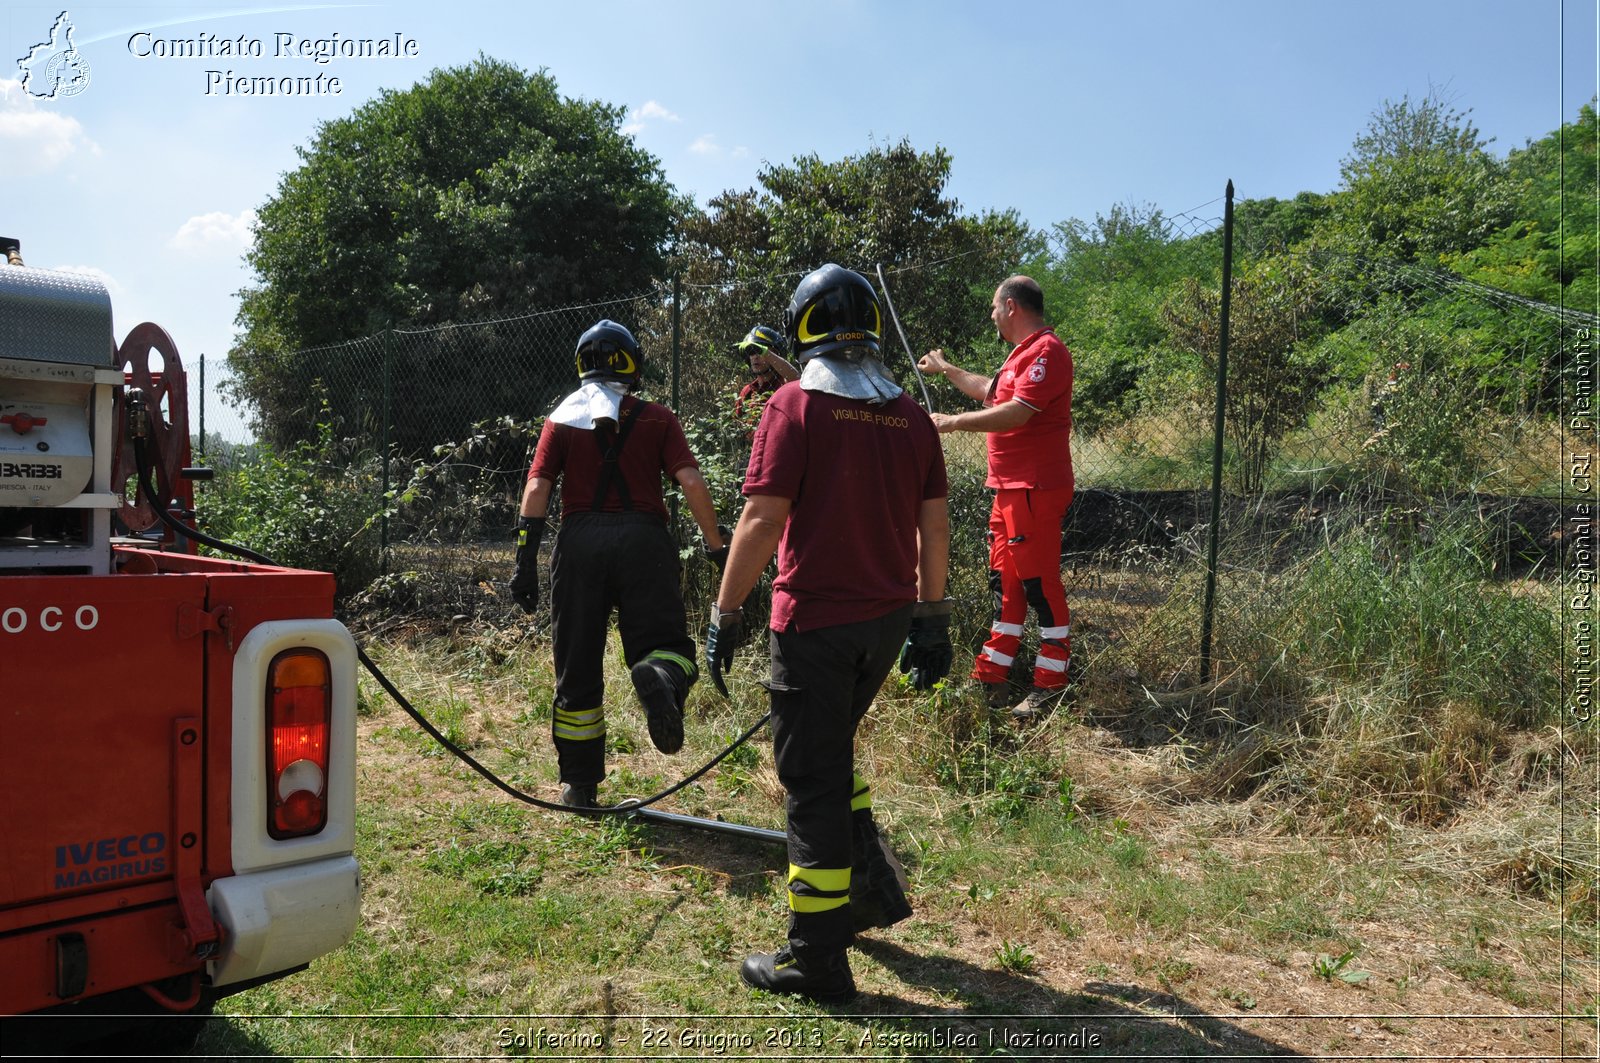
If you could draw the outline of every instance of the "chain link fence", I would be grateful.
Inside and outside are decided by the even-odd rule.
[[[1317,623],[1345,623],[1332,601],[1374,573],[1395,578],[1397,553],[1449,542],[1465,577],[1513,583],[1549,577],[1562,521],[1562,377],[1577,331],[1595,322],[1439,271],[1280,248],[1276,230],[1242,223],[1235,235],[1226,389],[1218,382],[1224,202],[1191,211],[1128,213],[1090,225],[1057,226],[1041,259],[1020,266],[1046,286],[1048,315],[1075,356],[1075,500],[1063,534],[1063,558],[1078,675],[1148,692],[1263,670],[1318,637]],[[780,304],[757,320],[721,320],[714,311],[725,291],[674,285],[656,291],[496,320],[384,333],[345,344],[231,365],[230,409],[206,409],[203,453],[224,472],[212,490],[228,491],[228,471],[248,468],[263,444],[326,466],[362,467],[372,515],[359,529],[381,553],[385,575],[362,592],[364,606],[400,618],[510,620],[511,530],[541,419],[576,382],[572,351],[581,332],[602,317],[628,324],[646,350],[645,396],[677,409],[726,524],[735,522],[749,428],[733,416],[733,400],[749,373],[728,348],[755,323],[778,324]],[[975,435],[945,436],[952,488],[952,594],[958,599],[956,634],[970,659],[989,625],[983,440]],[[676,518],[691,612],[705,610],[714,571],[696,554],[698,535],[685,512]],[[1007,348],[976,338],[917,336],[908,341],[923,350],[941,346],[965,368],[994,372]],[[934,268],[902,263],[885,274],[897,305],[907,303]],[[914,395],[921,395],[908,352],[894,334],[885,335],[885,364]],[[935,409],[952,411],[972,405],[941,379],[926,381]],[[997,277],[975,277],[963,297],[976,321]],[[950,262],[939,263],[940,284],[949,287]],[[875,263],[845,263],[873,278]],[[763,292],[786,287],[764,277]]]

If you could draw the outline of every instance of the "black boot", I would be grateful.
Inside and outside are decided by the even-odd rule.
[[[598,807],[597,788],[596,784],[578,784],[562,782],[560,790],[560,803],[568,807],[580,809],[592,809]]]
[[[773,954],[758,953],[747,956],[741,967],[741,979],[749,986],[775,993],[799,995],[825,1004],[845,1004],[856,998],[857,990],[845,953],[841,952],[826,958],[818,958],[803,962],[796,959],[789,946],[785,945]]]
[[[648,657],[634,665],[629,672],[640,701],[645,710],[648,729],[653,744],[661,753],[672,754],[681,750],[684,741],[683,710],[687,695],[688,681],[682,670],[671,663]]]
[[[854,930],[858,933],[868,930],[886,928],[909,917],[913,911],[906,894],[909,883],[902,866],[882,837],[869,810],[853,812],[854,836],[853,840],[854,858],[851,877],[850,911]]]

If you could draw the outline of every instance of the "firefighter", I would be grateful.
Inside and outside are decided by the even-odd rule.
[[[784,357],[788,346],[779,330],[763,325],[756,325],[735,346],[736,353],[747,361],[752,377],[739,391],[734,404],[734,418],[745,427],[747,435],[752,435],[766,401],[781,384],[798,379],[801,373]]]
[[[530,614],[539,603],[537,558],[553,488],[560,482],[563,517],[551,554],[550,600],[556,680],[552,727],[564,805],[595,808],[598,785],[605,775],[603,658],[611,613],[615,609],[626,662],[655,747],[665,754],[676,753],[683,744],[683,706],[698,672],[680,589],[680,561],[668,524],[661,477],[677,482],[702,533],[706,555],[720,568],[728,553],[725,532],[717,526],[710,493],[673,411],[630,394],[639,386],[645,359],[631,331],[614,321],[602,320],[582,334],[575,351],[580,387],[560,402],[544,423],[521,502],[512,597]]]
[[[870,788],[854,770],[854,733],[897,658],[920,690],[931,687],[950,669],[949,602],[944,598],[948,550],[947,479],[939,438],[930,419],[888,375],[879,359],[880,312],[876,292],[863,276],[830,263],[801,280],[785,316],[785,331],[802,375],[770,396],[756,433],[743,491],[746,500],[722,580],[705,649],[717,685],[747,630],[740,604],[777,550],[769,636],[771,724],[777,773],[786,790],[789,924],[787,942],[775,952],[749,955],[740,975],[753,988],[845,1003],[856,994],[846,952],[858,930],[889,925],[911,914],[897,868],[872,819]]]

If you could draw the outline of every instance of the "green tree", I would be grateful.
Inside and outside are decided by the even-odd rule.
[[[1311,352],[1324,327],[1315,273],[1304,259],[1276,255],[1237,269],[1232,287],[1225,424],[1227,437],[1233,443],[1237,489],[1249,493],[1262,489],[1268,467],[1284,434],[1301,425],[1327,379],[1325,367]],[[1214,376],[1220,349],[1220,290],[1188,277],[1162,310],[1172,345],[1200,358]]]
[[[1167,334],[1161,311],[1172,289],[1183,278],[1213,273],[1221,258],[1220,240],[1181,235],[1162,211],[1150,205],[1119,204],[1090,223],[1075,218],[1053,226],[1050,255],[1034,272],[1045,290],[1047,315],[1075,356],[1074,425],[1081,431],[1093,433],[1134,413],[1146,391],[1160,391],[1175,367],[1165,344]]]
[[[471,320],[643,291],[659,279],[677,202],[656,160],[619,130],[623,109],[602,103],[562,98],[552,77],[482,57],[467,66],[433,71],[428,80],[403,91],[386,91],[347,117],[321,123],[308,147],[298,148],[301,164],[282,178],[276,194],[259,209],[257,234],[247,257],[258,283],[241,293],[238,339],[229,357],[241,396],[256,402],[268,437],[284,442],[305,438],[314,420],[297,398],[328,354],[305,349],[350,340],[389,328]],[[357,416],[353,403],[371,399],[362,388],[341,387],[330,392],[335,424],[345,425]],[[392,377],[424,372],[438,389],[451,387],[449,367],[396,365]],[[478,409],[468,401],[452,432],[506,409]],[[526,359],[502,359],[512,376],[533,372]],[[513,393],[522,380],[504,381]]]
[[[1511,220],[1512,190],[1505,178],[1505,165],[1487,150],[1489,144],[1470,120],[1470,109],[1462,112],[1432,90],[1420,100],[1387,101],[1371,118],[1368,128],[1357,138],[1341,166],[1342,188],[1331,198],[1328,214],[1316,232],[1327,247],[1357,255],[1437,265],[1446,257],[1478,247]]]
[[[1594,202],[1597,185],[1597,136],[1600,131],[1594,102],[1581,106],[1577,120],[1509,155],[1507,166],[1510,183],[1517,193],[1515,219],[1490,237],[1485,244],[1456,256],[1449,264],[1468,278],[1550,304],[1558,304],[1595,314],[1600,295],[1596,282],[1597,230]]]
[[[921,348],[941,346],[963,355],[993,331],[986,318],[993,287],[1039,249],[1041,243],[1013,211],[965,215],[958,201],[944,195],[953,160],[943,148],[921,153],[904,140],[829,163],[814,154],[795,158],[790,164],[765,164],[757,174],[758,188],[721,193],[684,223],[677,264],[683,278],[690,349],[723,349],[757,322],[776,325],[800,277],[828,261],[860,271],[877,285],[875,267],[881,263],[910,342]],[[897,335],[886,320],[885,357],[890,367],[907,370]]]
[[[1329,197],[1314,192],[1300,192],[1293,199],[1281,200],[1272,197],[1237,202],[1235,209],[1235,247],[1246,256],[1286,252],[1310,239],[1318,226],[1329,213]]]

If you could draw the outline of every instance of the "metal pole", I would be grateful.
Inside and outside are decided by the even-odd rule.
[[[881,263],[877,263],[876,270],[891,316],[911,364],[922,393],[924,408],[929,413],[933,412],[930,398],[918,362],[918,358],[910,346],[899,317],[895,310],[886,281]]]
[[[199,383],[200,387],[199,408],[199,456],[201,465],[205,464],[206,448],[205,418],[206,374],[206,356],[202,353],[199,360]]]
[[[628,817],[675,826],[692,828],[780,845],[787,845],[787,836],[785,832],[682,814],[660,811],[649,806],[632,812]]]
[[[1200,650],[1200,680],[1206,683],[1211,677],[1211,649],[1220,525],[1221,498],[1226,389],[1234,218],[1233,203],[1234,187],[1230,178],[1226,187],[1226,192],[1216,400],[1214,434],[1211,512]]]
[[[380,518],[380,573],[387,575],[388,547],[388,516],[390,485],[389,462],[389,438],[391,407],[391,357],[394,332],[392,328],[384,330],[381,388],[382,392],[382,409],[380,429],[380,458],[382,470],[380,503],[382,507]]]
[[[680,276],[675,273],[672,280],[672,361],[671,404],[675,415],[680,409],[681,328]],[[671,523],[675,531],[678,527],[679,517],[678,492],[670,492]]]
[[[672,288],[672,381],[671,390],[673,411],[677,412],[680,402],[681,334],[681,314],[680,277],[676,273],[673,277]]]

